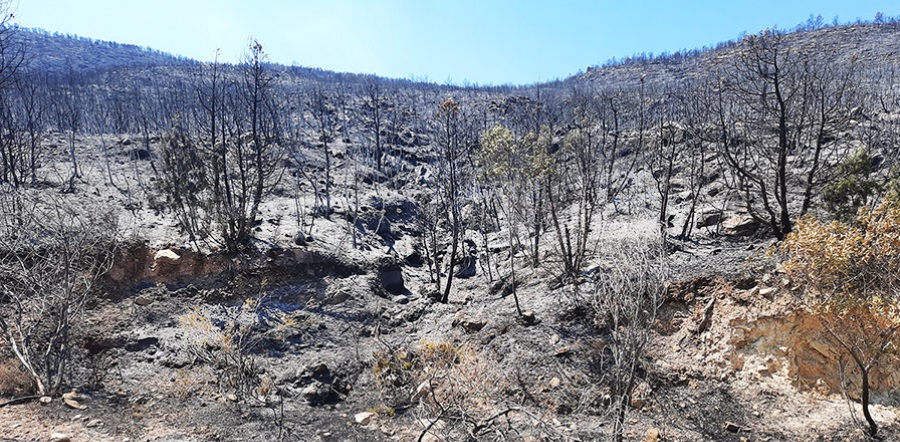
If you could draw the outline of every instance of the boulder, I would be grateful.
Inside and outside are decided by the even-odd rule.
[[[53,442],[71,442],[71,437],[64,433],[56,432],[55,432],[50,435],[50,441]]]
[[[749,215],[735,215],[722,222],[723,232],[724,234],[732,236],[749,236],[754,234],[760,226],[760,222],[751,216]]]
[[[154,260],[155,264],[169,264],[176,265],[180,262],[181,256],[171,249],[163,249],[156,252],[154,256]]]
[[[329,402],[331,398],[331,390],[329,386],[318,381],[313,381],[301,390],[300,395],[309,405],[314,406],[324,404]]]
[[[711,227],[717,225],[721,220],[722,216],[720,211],[711,212],[703,213],[699,214],[698,219],[696,223],[696,228]]]
[[[140,306],[147,306],[153,303],[155,301],[152,297],[144,295],[138,295],[133,301],[134,304]]]
[[[336,305],[341,304],[352,298],[352,296],[349,290],[344,288],[340,288],[329,295],[323,300],[323,303],[327,305]]]
[[[463,258],[462,260],[457,266],[454,276],[458,278],[464,279],[473,277],[476,273],[476,269],[477,257],[470,255]]]
[[[473,318],[463,316],[463,312],[459,312],[455,317],[453,322],[453,326],[461,326],[466,333],[474,333],[479,331],[485,327],[487,323],[485,319],[479,317]]]
[[[373,421],[377,415],[375,413],[366,411],[366,412],[357,413],[354,418],[357,423],[361,425],[367,425]]]
[[[146,149],[141,148],[137,149],[133,149],[130,154],[132,159],[145,161],[151,159],[151,152]]]
[[[301,231],[303,230],[298,230],[296,234],[293,237],[293,244],[297,246],[306,246],[308,241],[306,235]]]
[[[378,235],[383,237],[390,236],[392,232],[391,228],[391,224],[388,218],[384,217],[377,216],[370,218],[366,221],[366,226],[369,231],[373,232]]]
[[[385,263],[378,268],[377,277],[377,281],[386,292],[394,296],[406,294],[407,290],[404,283],[403,273],[399,264],[395,263]]]

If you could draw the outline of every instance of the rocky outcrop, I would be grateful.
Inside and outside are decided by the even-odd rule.
[[[841,358],[845,360],[845,375],[854,379],[858,376],[852,362],[841,347],[827,332],[818,318],[806,311],[792,311],[783,314],[763,317],[753,320],[731,319],[732,334],[729,341],[734,351],[730,359],[734,370],[748,371],[761,376],[780,375],[792,380],[799,389],[809,389],[828,394],[841,392]],[[900,363],[894,361],[873,368],[870,374],[870,385],[875,393],[885,393],[900,390]],[[853,398],[858,399],[858,391],[852,389],[846,392]]]
[[[320,275],[336,274],[345,276],[363,271],[334,257],[304,247],[300,248],[271,249],[265,253],[245,254],[238,258],[220,254],[206,254],[183,248],[153,249],[142,243],[124,245],[119,251],[110,270],[105,275],[105,282],[120,289],[152,284],[190,283],[199,278],[207,278],[231,272],[247,271],[260,272],[287,272],[310,276],[310,272]]]

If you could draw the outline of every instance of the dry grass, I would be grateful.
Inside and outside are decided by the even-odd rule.
[[[19,362],[13,358],[10,358],[0,361],[0,396],[15,397],[33,394],[34,390],[34,385],[31,379],[26,372],[22,370]]]

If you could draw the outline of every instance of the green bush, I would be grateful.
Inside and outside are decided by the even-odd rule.
[[[881,190],[881,186],[872,176],[872,158],[867,150],[861,149],[858,153],[850,157],[838,167],[837,179],[825,187],[823,197],[827,209],[839,219],[846,221],[853,219],[860,207],[867,205],[871,198]]]

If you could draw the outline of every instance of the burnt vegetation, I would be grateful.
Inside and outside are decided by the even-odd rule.
[[[270,64],[263,43],[251,39],[240,63],[196,62],[149,49],[0,25],[0,344],[0,363],[12,364],[24,377],[26,397],[56,397],[71,389],[97,386],[87,371],[74,365],[87,359],[72,342],[92,339],[86,311],[106,299],[116,299],[123,280],[109,274],[123,243],[144,241],[148,212],[170,224],[168,243],[182,254],[204,255],[202,272],[219,265],[254,288],[223,293],[178,282],[168,287],[204,305],[181,317],[190,327],[192,360],[173,365],[207,366],[224,376],[217,393],[277,424],[278,438],[297,438],[300,418],[291,415],[291,400],[333,404],[346,398],[373,352],[346,367],[319,367],[278,379],[270,357],[308,349],[311,335],[350,345],[308,321],[323,312],[346,321],[376,350],[374,384],[387,398],[375,414],[408,414],[419,441],[434,433],[453,440],[504,440],[530,428],[545,439],[566,440],[537,410],[598,416],[610,425],[581,436],[624,440],[641,386],[653,376],[646,356],[675,278],[677,254],[702,247],[784,240],[812,218],[852,220],[860,208],[874,207],[897,192],[900,97],[898,87],[900,22],[880,16],[873,23],[830,24],[816,16],[791,31],[767,30],[709,48],[615,60],[564,80],[521,86],[444,85]],[[437,342],[414,345],[384,337],[431,312],[471,301],[460,285],[477,274],[485,287],[475,295],[495,297],[512,319],[502,327],[530,330],[551,319],[600,341],[588,356],[561,352],[553,357],[584,369],[580,380],[595,387],[554,397],[528,389],[521,370],[508,376],[492,372],[477,345]],[[327,278],[377,274],[378,296],[409,307],[391,318],[384,306],[356,312],[326,310],[347,300],[300,276],[305,260],[345,269]],[[865,417],[874,436],[878,429],[868,409],[870,364],[852,342],[841,341],[864,375]],[[631,239],[609,239],[609,225],[646,221],[653,227]],[[564,312],[556,312],[519,290],[554,292]],[[897,323],[885,318],[878,352],[893,348]],[[174,253],[155,256],[154,277],[182,259]],[[474,335],[486,324],[458,317],[452,325]],[[412,292],[403,282],[404,271],[419,271],[423,283]],[[320,294],[319,305],[291,291],[291,283]],[[827,330],[837,337],[844,316],[829,311]],[[878,302],[894,302],[895,293],[885,288]],[[352,261],[348,255],[372,258],[369,262]]]

